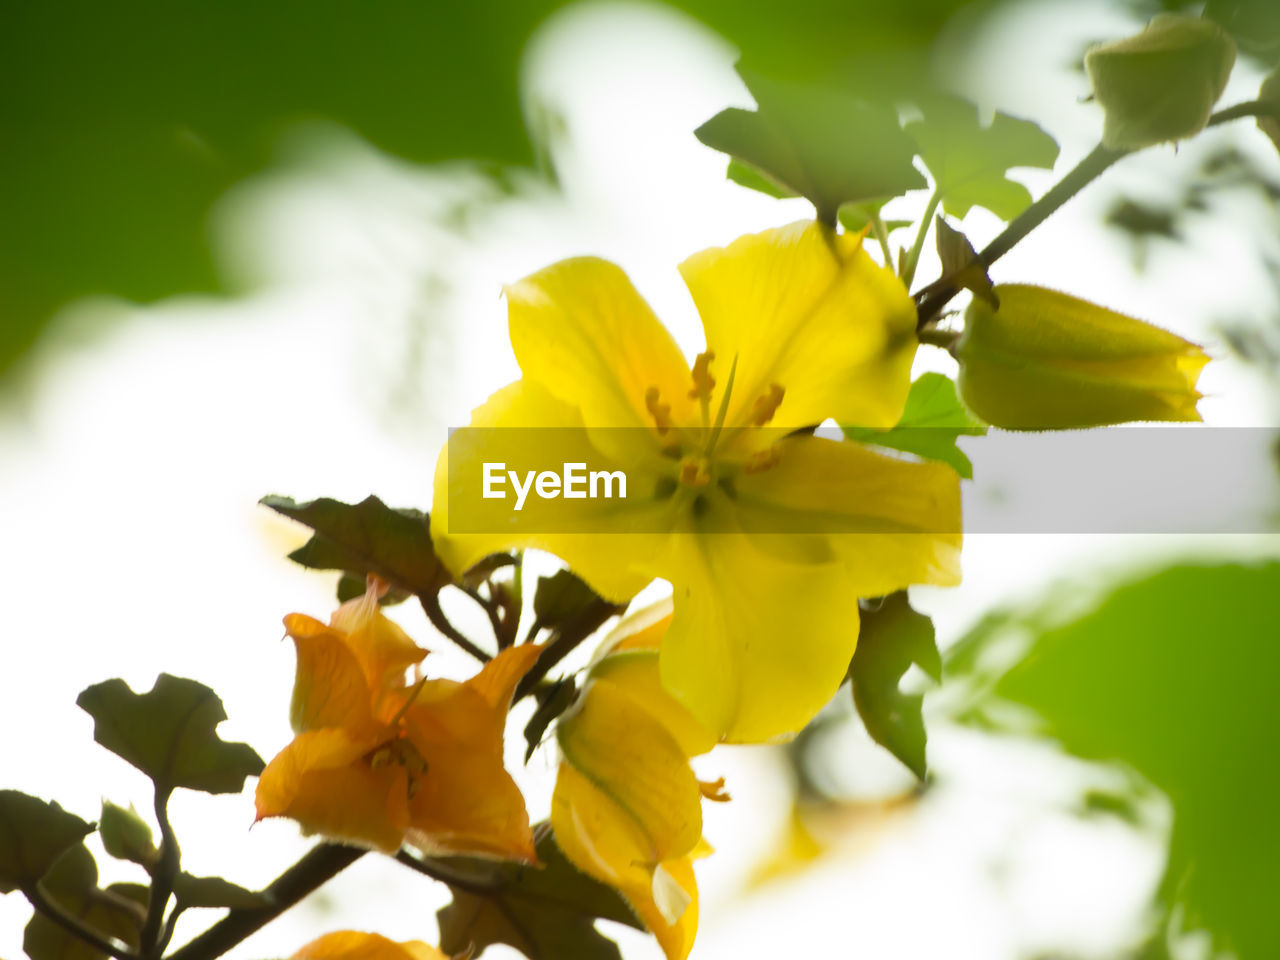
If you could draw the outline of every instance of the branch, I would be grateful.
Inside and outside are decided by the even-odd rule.
[[[272,901],[267,906],[233,909],[221,920],[168,956],[168,960],[212,960],[221,956],[324,884],[366,853],[365,849],[334,843],[322,843],[313,848],[267,887],[263,892]]]
[[[439,603],[438,594],[419,594],[418,598],[428,619],[436,629],[466,652],[482,663],[488,662],[491,658],[489,654],[480,648],[454,627],[445,615]]]
[[[36,911],[80,940],[93,947],[96,951],[120,960],[136,960],[136,955],[131,951],[116,946],[93,930],[86,926],[55,902],[45,897],[37,883],[21,888],[24,895]]]
[[[162,941],[164,916],[180,866],[180,849],[168,816],[167,805],[172,793],[172,788],[161,789],[158,785],[155,791],[154,810],[161,832],[160,858],[153,871],[147,912],[140,936],[140,955],[144,957],[157,957],[164,949]]]
[[[1099,144],[1055,185],[1009,224],[977,257],[987,269],[1058,209],[1116,162],[1136,151],[1110,150]],[[960,289],[950,277],[943,277],[916,293],[919,330],[935,319]],[[1276,104],[1256,100],[1241,103],[1214,113],[1207,122],[1208,128],[1246,117],[1277,116],[1280,111]]]

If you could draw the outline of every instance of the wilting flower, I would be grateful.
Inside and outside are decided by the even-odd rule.
[[[661,686],[658,668],[659,645],[672,620],[669,600],[625,619],[605,642],[588,675],[588,684],[573,711],[559,720],[557,738],[562,757],[552,803],[551,821],[557,843],[576,867],[619,890],[672,960],[687,957],[697,930],[698,900],[692,861],[710,851],[702,838],[702,797],[725,800],[720,784],[699,783],[689,765],[689,757],[708,751],[716,740]]]
[[[378,599],[387,587],[371,577],[366,595],[341,605],[327,625],[298,613],[284,618],[297,652],[298,663],[290,718],[297,737],[264,769],[256,790],[257,819],[284,815],[299,822],[306,831],[395,853],[406,840],[424,851],[466,853],[535,861],[532,835],[522,795],[503,766],[503,730],[514,687],[538,657],[541,647],[526,644],[503,651],[466,683],[440,679],[405,684],[405,669],[418,664],[427,653],[379,611]]]
[[[1094,96],[1105,112],[1103,144],[1110,149],[1129,150],[1193,136],[1207,125],[1213,106],[1224,91],[1235,61],[1236,47],[1230,35],[1212,20],[1180,13],[1161,13],[1154,17],[1142,32],[1124,39],[1094,46],[1084,56]]]
[[[1200,347],[1158,327],[1062,293],[1029,285],[1000,285],[994,288],[1000,303],[999,311],[975,299],[966,314],[965,327],[956,349],[960,364],[960,392],[966,404],[988,423],[1008,429],[1058,429],[1104,425],[1130,421],[1198,421],[1196,382],[1209,358]]]
[[[377,934],[349,931],[340,931],[324,935],[300,948],[293,956],[293,960],[448,960],[445,954],[436,948],[421,941],[410,941],[399,943]]]
[[[437,467],[432,532],[441,557],[458,572],[496,551],[522,545],[555,552],[604,597],[622,602],[656,577],[673,584],[675,616],[660,656],[662,684],[719,739],[757,741],[787,736],[802,727],[833,694],[844,677],[857,637],[857,596],[880,596],[914,583],[957,583],[960,535],[958,478],[947,466],[884,457],[856,444],[814,437],[806,430],[832,417],[844,424],[881,428],[894,426],[903,409],[916,342],[914,306],[898,278],[865,255],[860,238],[804,223],[749,236],[690,258],[680,268],[703,320],[707,348],[691,366],[619,267],[592,257],[562,261],[508,288],[510,337],[524,377],[495,394],[473,414],[473,429],[455,432]],[[479,505],[479,483],[453,483],[454,471],[478,479],[481,463],[504,460],[514,428],[561,428],[564,450],[531,437],[529,455],[566,462],[605,458],[627,473],[628,499],[546,500],[526,503],[518,524],[495,532],[464,532],[460,506]]]

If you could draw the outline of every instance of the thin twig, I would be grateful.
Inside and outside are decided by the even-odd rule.
[[[168,956],[167,960],[212,960],[221,956],[316,890],[366,853],[365,849],[334,843],[321,843],[312,849],[283,873],[263,891],[270,902],[263,906],[233,909],[221,920]]]
[[[1111,150],[1099,144],[1055,185],[1007,226],[978,256],[983,266],[988,268],[1085,187],[1119,160],[1137,151]],[[916,293],[919,330],[935,319],[948,302],[959,292],[959,287],[950,277],[943,277]],[[1280,112],[1275,104],[1255,100],[1241,103],[1214,113],[1206,125],[1212,127],[1244,117],[1275,116]]]
[[[432,593],[417,595],[428,619],[434,627],[467,653],[483,663],[487,662],[492,659],[490,655],[475,644],[455,628],[445,615],[440,606],[437,594]]]
[[[137,955],[131,951],[117,946],[86,926],[55,902],[47,898],[36,883],[21,888],[23,893],[34,909],[51,921],[99,952],[121,960],[137,960]]]

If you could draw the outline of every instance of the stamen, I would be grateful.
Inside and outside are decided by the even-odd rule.
[[[706,456],[710,457],[714,450],[725,421],[730,398],[735,380],[738,357],[735,355],[726,386],[722,396],[720,405],[715,423],[710,433],[706,449]]]
[[[765,425],[772,419],[783,399],[785,392],[784,388],[776,383],[771,383],[765,393],[755,399],[750,418],[750,425],[760,427]]]
[[[706,458],[697,456],[686,457],[682,463],[680,474],[680,481],[684,484],[691,487],[701,487],[707,485],[711,479]]]
[[[697,354],[692,372],[694,387],[688,394],[690,399],[698,399],[708,404],[716,382],[709,369],[709,365],[715,358],[715,351],[708,351]]]
[[[721,777],[713,782],[699,781],[698,783],[700,792],[704,799],[714,802],[727,802],[731,800],[730,796],[725,790],[725,778]]]
[[[774,446],[764,450],[755,452],[748,458],[743,467],[744,473],[751,474],[763,472],[775,466],[779,461],[779,456]]]
[[[645,396],[646,407],[653,419],[659,436],[664,434],[673,426],[670,414],[671,408],[669,404],[661,403],[659,389],[655,386],[647,389]]]

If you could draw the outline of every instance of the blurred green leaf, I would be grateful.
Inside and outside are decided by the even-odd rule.
[[[37,882],[69,847],[79,842],[94,830],[94,825],[64,810],[55,802],[47,802],[15,790],[0,790],[0,893],[6,893]]]
[[[533,600],[533,610],[538,626],[554,629],[577,617],[601,599],[583,580],[564,567],[548,577],[539,577]]]
[[[728,179],[740,185],[778,199],[791,199],[798,198],[798,194],[776,182],[745,162],[732,157],[729,162],[726,174]]]
[[[134,884],[113,885],[106,890],[99,889],[97,866],[91,854],[81,843],[65,851],[40,884],[46,896],[71,916],[101,935],[116,939],[131,948],[137,948],[146,910],[147,888]],[[31,960],[102,960],[107,956],[37,912],[28,923],[24,933],[23,949]]]
[[[576,699],[576,683],[571,677],[559,680],[537,694],[537,707],[523,730],[526,743],[525,761],[527,764],[534,752],[542,742],[549,725],[561,715]]]
[[[105,850],[110,856],[142,865],[149,870],[157,862],[158,854],[150,827],[131,805],[127,810],[104,799],[99,824],[99,833]]]
[[[441,860],[460,883],[451,886],[454,900],[438,912],[441,951],[458,955],[473,946],[477,957],[494,944],[508,944],[534,960],[558,960],[570,957],[583,960],[622,960],[617,945],[594,929],[595,919],[607,919],[639,929],[644,929],[617,892],[580,872],[562,855],[548,831],[543,829],[536,848],[542,868],[459,859]]]
[[[948,463],[964,479],[973,479],[972,463],[956,444],[957,437],[964,435],[977,436],[987,433],[987,426],[965,408],[958,398],[955,383],[941,373],[924,373],[912,383],[902,416],[895,427],[887,431],[878,431],[868,428],[842,427],[844,435],[851,440],[912,453],[924,458]]]
[[[902,591],[883,598],[878,608],[862,611],[858,642],[850,668],[854,703],[870,736],[906,765],[920,780],[926,776],[926,734],[922,714],[923,695],[901,693],[898,683],[913,663],[917,665],[936,681],[941,680],[941,664],[931,619],[911,609],[906,592]]]
[[[370,496],[354,506],[327,497],[299,504],[287,497],[267,496],[260,503],[313,529],[315,533],[307,543],[289,555],[290,559],[312,569],[339,570],[362,580],[371,572],[403,591],[422,596],[435,594],[453,578],[435,555],[429,530],[429,516],[417,510],[388,508],[377,496]]]
[[[885,204],[889,198],[883,198],[859,203],[849,203],[840,207],[838,214],[838,221],[848,232],[859,232],[869,226]],[[887,234],[896,230],[911,226],[912,220],[889,220],[884,222]]]
[[[254,909],[270,905],[273,901],[267,894],[252,891],[219,877],[200,877],[184,872],[176,876],[173,889],[180,908],[213,908]]]
[[[1243,958],[1280,956],[1280,927],[1274,923],[1274,905],[1280,901],[1280,832],[1276,819],[1276,796],[1280,794],[1280,772],[1273,760],[1280,737],[1280,716],[1274,706],[1280,663],[1280,563],[1175,566],[1117,588],[1085,615],[1039,631],[1031,648],[995,682],[995,696],[1032,708],[1046,723],[1046,732],[1079,757],[1124,763],[1171,798],[1174,818],[1168,866],[1160,896],[1165,909],[1181,908],[1189,924],[1210,930],[1219,946]],[[963,639],[959,646],[969,664],[978,663],[974,648],[987,649],[1046,617],[1034,609],[1024,616]],[[1052,611],[1062,601],[1051,594],[1045,606]],[[957,672],[949,656],[948,674]]]
[[[986,268],[966,236],[949,225],[941,215],[936,220],[936,245],[942,269],[942,276],[959,288],[969,291],[995,309],[999,309],[999,302]]]
[[[748,165],[769,182],[812,201],[819,219],[833,224],[841,204],[896,196],[927,184],[912,164],[913,146],[900,127],[894,108],[889,103],[873,102],[846,89],[781,82],[738,66],[738,71],[758,104],[755,112],[734,108],[725,109],[694,132],[703,143]]]
[[[1055,140],[1034,123],[997,112],[989,126],[979,124],[976,106],[966,101],[952,96],[934,96],[921,101],[922,119],[907,124],[906,131],[915,142],[919,153],[943,198],[942,207],[947,214],[963,219],[974,205],[985,208],[1004,220],[1011,220],[1030,205],[1032,198],[1026,187],[1008,178],[1007,171],[1014,167],[1052,168],[1058,155],[1058,147]]]
[[[121,678],[109,680],[87,688],[79,696],[76,703],[95,719],[95,740],[149,776],[155,782],[158,793],[164,794],[179,786],[215,794],[241,792],[245,777],[259,775],[265,764],[249,744],[223,742],[214,729],[227,718],[221,701],[212,689],[195,681],[161,673],[150,692],[136,695]]]

